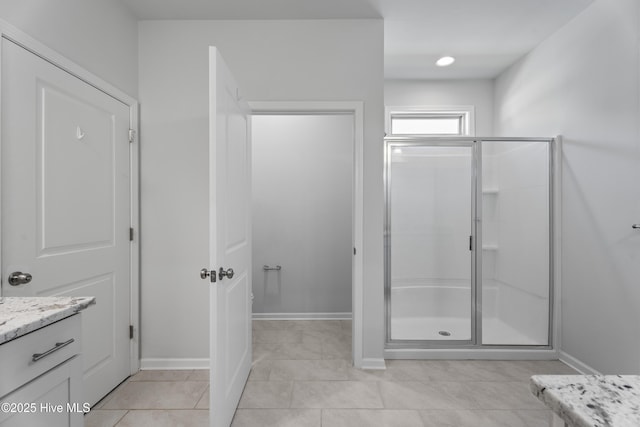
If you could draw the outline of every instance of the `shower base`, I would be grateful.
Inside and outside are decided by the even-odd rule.
[[[391,326],[391,338],[394,340],[441,340],[445,341],[456,340],[471,340],[471,322],[469,318],[449,317],[420,317],[408,317],[404,318],[392,319]],[[451,335],[446,336],[439,332],[446,332]]]
[[[441,341],[469,341],[471,337],[471,322],[469,318],[451,317],[425,317],[404,318],[393,319],[391,323],[391,339],[398,340]],[[489,345],[546,345],[546,343],[536,342],[526,335],[497,318],[488,318],[484,320],[482,335],[482,344]],[[443,336],[442,331],[450,334]]]

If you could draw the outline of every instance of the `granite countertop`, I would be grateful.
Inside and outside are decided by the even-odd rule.
[[[531,391],[548,407],[570,426],[583,427],[635,427],[640,426],[640,376],[636,375],[536,375],[531,378]]]
[[[95,303],[95,297],[0,297],[0,344],[1,344],[70,316],[82,310]]]

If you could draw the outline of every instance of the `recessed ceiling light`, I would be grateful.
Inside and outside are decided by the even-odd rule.
[[[455,58],[450,56],[443,56],[436,61],[436,65],[442,67],[448,66],[454,63],[455,62]]]

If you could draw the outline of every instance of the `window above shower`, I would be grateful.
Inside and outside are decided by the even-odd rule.
[[[386,136],[422,136],[445,137],[475,136],[474,106],[418,106],[406,107],[386,107]]]

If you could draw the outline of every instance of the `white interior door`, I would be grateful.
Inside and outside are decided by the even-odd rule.
[[[214,427],[226,427],[230,425],[249,373],[252,359],[251,320],[251,272],[250,179],[251,165],[248,104],[240,99],[238,88],[231,73],[217,50],[211,46],[210,51],[210,245],[211,282],[210,303],[210,348],[211,378],[210,425]]]
[[[10,41],[2,39],[2,176],[2,296],[95,296],[97,303],[83,313],[84,401],[94,404],[130,374],[129,318],[130,306],[130,173],[128,132],[130,120],[128,106]],[[31,273],[32,282],[13,286],[8,283],[8,277],[15,272]]]

